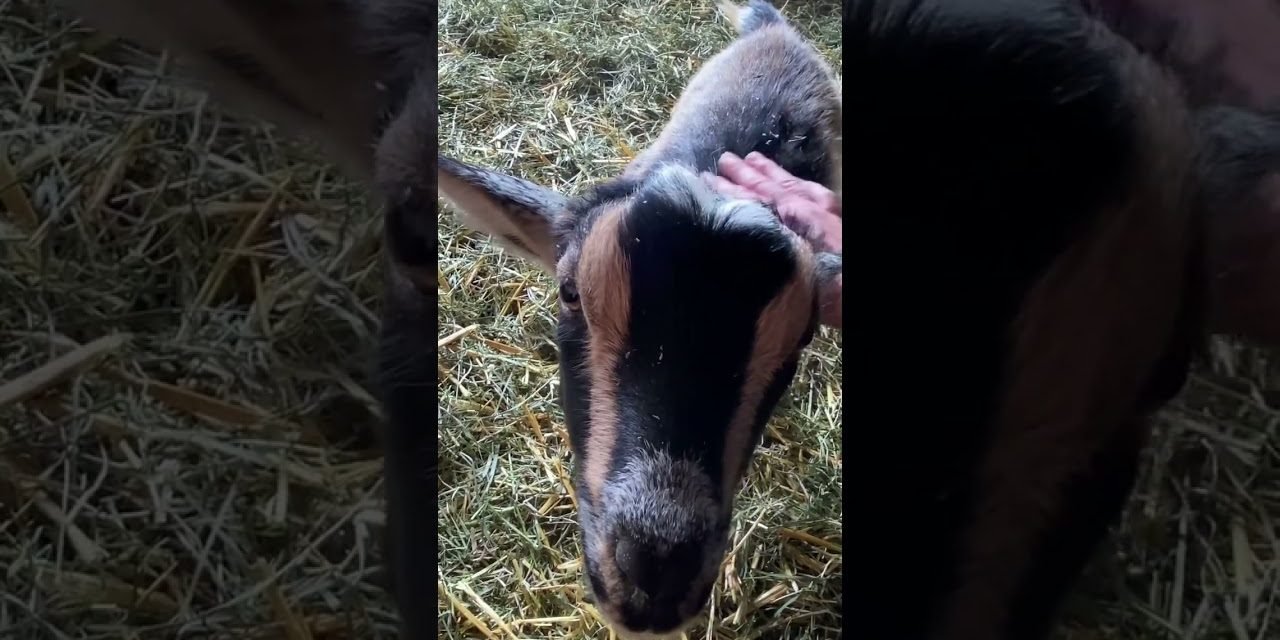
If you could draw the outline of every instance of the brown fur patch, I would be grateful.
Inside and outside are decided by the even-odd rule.
[[[797,269],[785,286],[763,310],[757,321],[754,341],[739,402],[726,434],[722,475],[723,496],[734,496],[739,471],[748,450],[752,422],[756,416],[765,390],[774,376],[789,356],[793,354],[800,339],[809,322],[814,300],[815,270],[814,257],[807,243],[794,236],[793,241],[797,257]]]
[[[820,313],[820,320],[823,325],[837,329],[842,329],[842,274],[838,274],[823,284],[821,288]]]
[[[1191,210],[1185,187],[1189,181],[1192,155],[1189,124],[1180,99],[1164,75],[1145,62],[1135,61],[1127,73],[1142,118],[1144,155],[1136,164],[1146,169],[1133,188],[1130,202],[1100,216],[1097,227],[1076,242],[1031,290],[1015,327],[1003,401],[990,448],[980,466],[977,514],[966,536],[960,586],[950,601],[937,637],[949,640],[976,640],[1000,636],[1021,577],[1031,565],[1033,549],[1063,497],[1064,485],[1105,442],[1111,430],[1146,424],[1138,416],[1137,398],[1152,367],[1169,343],[1184,294]]]
[[[630,269],[618,240],[626,204],[612,206],[603,211],[584,240],[578,264],[578,284],[583,310],[590,328],[588,364],[591,378],[590,405],[591,424],[587,441],[584,479],[595,504],[601,504],[610,459],[618,434],[617,389],[616,364],[628,340],[630,315]]]
[[[607,536],[601,544],[601,560],[597,564],[601,579],[609,593],[595,603],[607,620],[621,620],[622,616],[620,608],[613,604],[615,599],[622,596],[622,578],[616,564],[613,560],[615,553],[615,542]]]

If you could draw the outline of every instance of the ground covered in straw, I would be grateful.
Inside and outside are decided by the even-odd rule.
[[[557,369],[552,342],[556,287],[529,264],[492,247],[483,236],[460,230],[450,209],[440,216],[440,321],[442,382],[440,386],[440,637],[455,639],[483,635],[496,638],[607,638],[596,611],[582,600],[584,581],[569,482],[568,440],[556,402]],[[685,83],[701,62],[729,42],[730,32],[709,1],[640,2],[613,0],[446,0],[440,7],[440,151],[570,192],[618,171],[626,159],[653,139]],[[841,410],[839,337],[822,336],[805,358],[790,397],[772,426],[742,495],[729,558],[714,594],[710,630],[700,625],[689,634],[698,638],[835,638],[840,627],[841,523],[839,418]],[[831,1],[789,11],[834,64],[839,61],[838,5]]]
[[[378,410],[368,391],[367,370],[377,318],[379,218],[366,207],[360,191],[305,147],[286,141],[258,122],[230,117],[214,103],[165,79],[169,62],[65,23],[43,1],[0,1],[0,465],[0,638],[74,638],[393,638],[393,613],[382,588],[376,543],[382,531],[381,462],[371,437]]]

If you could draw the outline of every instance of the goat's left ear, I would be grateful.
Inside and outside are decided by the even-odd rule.
[[[830,253],[818,253],[817,258],[817,265],[816,274],[818,282],[819,310],[819,320],[821,324],[837,329],[842,329],[842,258],[840,254]]]

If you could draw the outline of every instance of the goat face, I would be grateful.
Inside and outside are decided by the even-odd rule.
[[[588,581],[597,606],[619,631],[669,633],[686,624],[705,604],[724,554],[735,493],[766,423],[795,374],[800,354],[822,322],[818,306],[839,275],[839,256],[814,253],[809,243],[759,203],[726,199],[710,190],[696,172],[713,169],[719,153],[762,151],[796,173],[833,185],[839,179],[838,154],[830,144],[838,132],[839,94],[829,70],[772,7],[760,2],[728,12],[745,35],[708,62],[687,86],[662,136],[619,177],[570,199],[527,182],[440,157],[439,190],[463,212],[465,220],[555,273],[560,293],[557,339],[561,352],[561,401],[570,434]]]
[[[817,264],[806,244],[759,204],[718,200],[687,168],[663,167],[623,201],[589,208],[581,219],[582,231],[569,230],[556,269],[562,292],[558,339],[562,352],[562,400],[574,446],[588,578],[599,603],[627,628],[669,631],[702,608],[723,555],[734,492],[768,417],[794,376],[801,349],[812,339],[817,322]]]
[[[554,253],[548,254],[560,289],[557,340],[561,353],[561,400],[570,435],[589,583],[602,612],[626,629],[668,632],[701,610],[723,555],[735,491],[766,422],[794,376],[801,350],[809,343],[819,323],[819,290],[839,268],[831,258],[817,256],[800,236],[783,226],[772,212],[759,203],[727,200],[713,193],[690,168],[664,164],[636,183],[622,178],[566,202],[522,184],[440,158],[442,191],[454,194],[482,191],[507,202],[507,211],[523,210],[530,220],[547,220]]]

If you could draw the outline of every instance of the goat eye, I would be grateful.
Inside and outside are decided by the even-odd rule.
[[[580,303],[579,294],[575,283],[571,281],[565,281],[560,284],[559,291],[559,299],[565,305],[571,308],[577,308]]]

